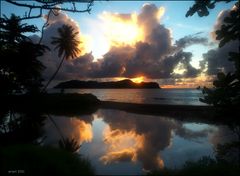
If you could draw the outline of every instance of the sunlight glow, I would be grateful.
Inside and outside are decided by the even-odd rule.
[[[144,82],[145,78],[144,76],[139,76],[141,77],[131,78],[131,82],[132,81],[135,83],[139,83]]]
[[[183,74],[186,70],[185,68],[184,70],[184,65],[181,63],[180,63],[174,68],[173,73],[177,74],[181,74],[179,75]]]
[[[76,133],[77,133],[79,137],[80,143],[84,142],[82,141],[88,142],[92,141],[93,135],[92,128],[91,124],[87,123],[82,120],[74,120],[76,121],[72,121],[72,123],[76,123]]]
[[[137,151],[141,148],[143,147],[144,140],[144,136],[136,134],[136,132],[134,131],[122,131],[118,129],[114,130],[112,130],[108,125],[103,132],[104,140],[105,143],[108,144],[107,153],[99,159],[105,164],[121,161],[136,161],[137,159]]]
[[[82,56],[87,53],[91,52],[92,47],[93,49],[92,42],[92,38],[88,35],[81,35],[78,40],[81,42],[79,43],[78,47],[80,50],[79,56]]]
[[[100,17],[100,19],[102,19],[104,23],[103,25],[104,25],[105,34],[111,46],[116,46],[129,45],[133,46],[136,43],[143,40],[144,39],[143,30],[138,26],[137,21],[137,14],[135,13],[131,14],[131,16],[124,18],[123,18],[117,14],[113,14],[106,12],[104,12]]]
[[[164,7],[160,7],[157,14],[157,19],[159,19],[163,16],[165,12],[165,8]]]
[[[129,79],[135,83],[139,83],[149,80],[144,76],[140,76],[138,77],[133,78],[121,77],[116,77],[115,76],[114,81],[120,81],[125,79]]]

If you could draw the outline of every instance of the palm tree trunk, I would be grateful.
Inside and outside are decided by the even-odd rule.
[[[52,81],[55,77],[60,69],[62,65],[64,60],[65,60],[66,55],[64,55],[57,69],[47,83],[44,87],[41,92],[45,92],[47,88]]]
[[[47,115],[50,120],[54,125],[58,132],[62,140],[62,141],[66,147],[65,140],[64,136],[62,132],[52,117],[48,114]]]

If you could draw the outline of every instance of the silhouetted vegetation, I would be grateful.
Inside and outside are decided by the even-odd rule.
[[[95,111],[99,101],[94,95],[62,94],[41,94],[42,82],[43,81],[41,73],[45,67],[36,57],[42,56],[48,47],[40,44],[34,44],[31,40],[25,33],[36,33],[38,30],[34,25],[22,24],[22,19],[12,14],[10,18],[4,17],[0,19],[0,51],[1,55],[0,66],[0,96],[2,104],[0,110],[0,160],[1,164],[0,169],[0,174],[5,175],[13,173],[20,173],[19,169],[27,175],[46,175],[50,174],[57,175],[93,175],[94,173],[89,161],[73,153],[80,149],[80,144],[76,143],[75,139],[64,138],[59,144],[60,149],[48,147],[43,147],[45,138],[43,131],[44,121],[48,118],[52,119],[48,113],[59,113],[59,109],[66,113],[78,109],[78,113],[91,113]],[[62,31],[64,36],[66,31]],[[72,29],[70,26],[66,28]]]
[[[190,8],[186,14],[186,17],[194,15],[196,12],[200,17],[207,16],[209,15],[209,10],[213,9],[214,7],[215,9],[215,4],[219,2],[223,2],[227,3],[232,1],[230,0],[195,0],[195,4],[191,7]]]
[[[77,57],[77,56],[80,52],[78,46],[80,42],[76,38],[78,34],[78,32],[75,32],[73,27],[68,25],[63,25],[62,27],[58,29],[59,37],[52,37],[53,41],[51,43],[55,45],[56,45],[55,49],[58,49],[58,56],[61,57],[62,55],[62,60],[61,60],[59,65],[54,73],[45,86],[43,90],[44,92],[48,86],[55,77],[57,74],[62,65],[64,60],[67,59],[67,60],[73,58]]]
[[[91,81],[85,81],[73,80],[59,83],[59,84],[54,87],[54,88],[67,89],[72,89],[77,88],[75,89],[84,88],[90,88],[99,89],[97,88],[106,89],[112,89],[117,88],[115,89],[122,88],[130,88],[139,89],[143,88],[146,89],[151,88],[158,89],[160,88],[157,82],[147,82],[135,83],[132,81],[128,79],[124,79],[126,80],[116,81],[103,82]]]
[[[57,16],[57,11],[73,12],[78,13],[82,13],[86,12],[90,13],[94,0],[38,0],[24,1],[8,0],[4,0],[7,2],[20,8],[21,7],[26,9],[27,8],[28,8],[28,12],[22,17],[21,16],[21,20],[31,19],[36,18],[41,18],[43,14],[43,10],[48,10],[52,12],[55,12],[56,10],[56,14]],[[79,8],[79,4],[86,4],[86,5],[83,9]],[[39,13],[32,13],[33,8],[34,9],[39,10]],[[67,3],[67,7],[61,5],[66,5]]]
[[[59,147],[66,150],[71,152],[73,153],[77,152],[80,148],[81,146],[74,138],[70,139],[66,138],[67,139],[60,140],[59,143]]]
[[[91,165],[89,161],[85,159],[80,157],[79,155],[70,153],[66,150],[58,149],[50,147],[45,147],[27,144],[21,145],[14,145],[4,148],[0,147],[0,163],[1,161],[0,170],[0,175],[8,175],[12,172],[18,172],[19,170],[24,172],[24,175],[38,175],[40,176],[47,175],[94,175],[94,170]]]
[[[236,176],[239,174],[240,168],[240,142],[238,141],[232,141],[234,142],[230,142],[223,144],[218,144],[215,150],[216,155],[216,159],[214,159],[208,156],[205,156],[195,162],[193,161],[186,161],[182,168],[178,169],[173,169],[165,168],[161,170],[157,170],[153,171],[147,174],[150,176],[157,175],[169,176],[168,175],[174,176],[197,175],[201,176],[204,175],[214,176],[225,175]]]
[[[193,175],[200,176],[204,175],[209,176],[217,176],[222,175],[237,176],[240,170],[240,166],[235,164],[217,161],[209,157],[202,157],[201,159],[195,162],[193,161],[187,161],[181,169],[171,169],[165,168],[162,170],[158,170],[152,171],[146,175],[151,176],[177,176],[191,176]]]
[[[213,89],[208,88],[204,87],[203,90],[204,98],[199,100],[201,101],[219,107],[226,107],[239,106],[240,104],[240,53],[234,52],[230,52],[228,60],[234,63],[235,67],[235,71],[233,72],[225,73],[221,72],[217,74],[217,79],[213,83]],[[222,47],[229,42],[234,40],[239,41],[240,37],[240,25],[239,2],[235,2],[235,8],[230,11],[230,15],[224,19],[224,23],[221,27],[221,29],[216,31],[216,35],[217,35],[216,39],[219,40],[219,47]],[[197,12],[200,17],[209,15],[209,9],[213,9],[216,3],[220,2],[220,0],[216,0],[212,1],[208,0],[203,1],[199,0],[196,0],[194,5],[190,8],[185,17],[191,16]],[[230,2],[230,0],[225,0],[225,2]]]
[[[42,126],[44,125],[44,121],[46,117],[46,116],[43,115],[35,112],[29,111],[25,113],[16,114],[11,111],[8,111],[5,116],[1,116],[0,131],[0,136],[1,146],[6,146],[16,144],[27,144],[25,143],[32,144],[39,144],[37,140],[42,137]]]
[[[0,51],[1,55],[0,66],[0,95],[6,95],[20,93],[27,93],[25,92],[33,93],[38,92],[42,84],[41,83],[42,81],[41,72],[44,68],[43,64],[36,58],[41,56],[47,48],[46,46],[38,44],[34,44],[31,39],[23,34],[29,32],[35,32],[39,30],[33,25],[21,24],[21,20],[13,14],[10,18],[5,17],[0,19]]]
[[[0,99],[6,103],[2,106],[9,110],[8,106],[12,108],[10,109],[16,112],[26,112],[31,111],[48,114],[56,114],[54,115],[61,114],[61,115],[68,114],[82,114],[86,113],[88,114],[92,113],[96,111],[100,102],[96,97],[90,94],[79,94],[75,93],[69,94],[60,94],[54,93],[56,94],[46,94],[26,95],[4,96],[0,97],[2,98]]]

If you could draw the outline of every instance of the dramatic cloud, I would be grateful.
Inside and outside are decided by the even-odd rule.
[[[65,62],[62,67],[56,78],[57,80],[70,79],[93,78],[105,78],[126,77],[131,78],[143,76],[150,79],[166,79],[184,77],[196,77],[200,72],[199,70],[193,67],[190,63],[192,57],[191,53],[183,51],[186,47],[195,44],[206,44],[208,39],[200,37],[196,34],[187,36],[177,41],[173,45],[172,40],[171,31],[159,22],[165,11],[163,7],[159,8],[152,4],[145,4],[142,8],[139,14],[135,13],[129,14],[118,14],[105,12],[99,16],[103,22],[105,33],[110,50],[100,59],[94,58],[91,52],[86,49],[89,46],[86,37],[80,33],[79,38],[82,42],[81,48],[82,52],[81,56],[72,60]],[[57,35],[57,28],[65,24],[73,25],[75,31],[80,32],[80,29],[77,23],[75,22],[62,12],[58,12],[57,16],[50,14],[49,25],[44,32],[44,38],[43,43],[50,45],[51,37]],[[60,60],[57,56],[57,51],[52,50],[52,52],[46,53],[42,59],[47,68],[44,75],[46,79],[48,77],[56,70]],[[183,74],[178,74],[174,73],[174,69],[180,64],[183,64]]]
[[[152,4],[145,4],[142,8],[140,14],[107,14],[108,18],[114,19],[118,22],[134,23],[134,25],[138,24],[136,34],[136,39],[131,40],[136,44],[126,45],[114,45],[103,57],[103,59],[96,63],[97,70],[93,69],[92,70],[91,76],[96,77],[125,77],[132,78],[142,76],[153,79],[154,78],[169,78],[173,76],[173,71],[177,64],[181,62],[186,65],[185,67],[185,73],[181,76],[190,77],[195,77],[200,72],[190,65],[192,55],[186,58],[187,53],[181,51],[188,46],[195,44],[206,44],[208,39],[199,37],[195,35],[185,37],[177,41],[175,45],[172,44],[172,38],[170,30],[158,23],[164,12],[164,8],[158,8]],[[120,43],[124,43],[121,40]],[[114,40],[116,42],[115,37]]]
[[[234,66],[233,63],[228,60],[228,56],[229,52],[239,52],[239,40],[234,40],[236,41],[231,41],[224,45],[223,47],[210,50],[207,53],[203,54],[203,60],[200,64],[203,70],[206,69],[206,73],[209,75],[214,75],[221,71],[226,73],[234,70]],[[225,22],[224,23],[224,18],[229,16],[231,11],[234,10],[236,10],[234,5],[234,7],[230,10],[225,10],[220,12],[218,16],[212,32],[211,33],[213,40],[218,43],[218,41],[216,39],[216,32],[217,30],[221,29],[221,27]]]
[[[207,38],[198,37],[199,33],[200,34],[202,33],[201,32],[191,35],[186,36],[176,41],[176,43],[175,43],[177,47],[178,48],[183,49],[181,48],[186,48],[188,46],[195,44],[202,44],[207,45],[208,43],[208,42]]]
[[[207,71],[206,71],[208,75],[214,75],[221,71],[226,73],[234,70],[234,66],[233,63],[228,60],[229,56],[228,57],[229,52],[239,52],[239,41],[231,41],[220,48],[209,50],[207,53],[203,54],[204,61],[201,61],[201,67],[204,69],[208,68],[207,69]]]
[[[56,70],[61,60],[62,59],[58,57],[58,51],[54,49],[56,47],[51,44],[52,38],[53,37],[59,37],[58,32],[58,28],[62,27],[64,24],[72,26],[74,30],[74,32],[78,32],[77,40],[81,41],[80,42],[78,47],[81,51],[81,53],[79,53],[79,57],[83,56],[83,61],[75,61],[78,66],[80,66],[80,68],[75,68],[75,66],[73,66],[73,62],[69,62],[65,61],[64,65],[61,69],[56,78],[58,80],[69,79],[72,75],[77,76],[76,74],[76,70],[83,69],[84,72],[86,70],[85,65],[86,67],[86,57],[91,60],[91,61],[87,63],[91,63],[92,62],[91,57],[90,58],[88,53],[87,55],[88,49],[89,41],[87,36],[82,35],[80,31],[79,25],[66,14],[63,12],[59,11],[56,16],[52,13],[50,13],[48,21],[48,25],[45,30],[44,30],[42,43],[48,46],[51,50],[51,51],[45,53],[44,56],[40,57],[39,60],[41,60],[46,67],[46,69],[43,74],[43,75],[45,79],[49,79],[51,76]],[[36,42],[40,39],[35,36],[32,36],[32,39]],[[44,17],[45,21],[48,18],[46,14]]]

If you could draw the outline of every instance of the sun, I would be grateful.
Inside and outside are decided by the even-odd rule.
[[[141,77],[131,78],[131,82],[132,81],[135,83],[140,83],[144,81],[145,79],[145,77],[143,76],[139,76]]]
[[[113,46],[131,45],[132,46],[136,44],[138,42],[143,40],[143,31],[140,27],[137,22],[137,15],[134,13],[126,19],[121,18],[118,14],[113,14],[105,12],[99,17],[103,20],[104,24],[104,31],[106,38],[107,38],[110,45]]]

